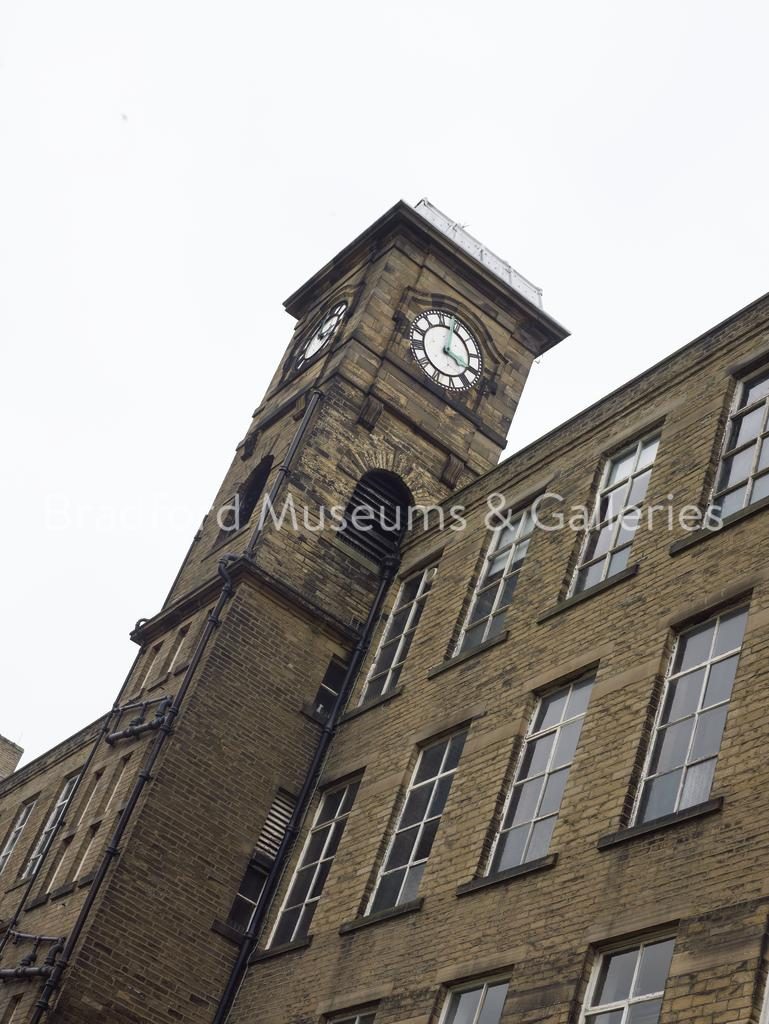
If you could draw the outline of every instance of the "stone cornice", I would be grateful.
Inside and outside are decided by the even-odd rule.
[[[235,587],[243,583],[252,586],[262,586],[305,613],[308,619],[319,621],[338,638],[349,641],[357,638],[357,634],[351,626],[308,600],[296,589],[276,579],[252,561],[243,556],[228,564],[227,571]],[[145,621],[131,632],[130,637],[135,643],[144,646],[173,627],[180,624],[217,598],[223,585],[222,579],[217,572],[198,587],[186,594],[173,604]]]
[[[536,357],[568,336],[568,331],[540,308],[474,258],[403,201],[399,201],[388,211],[342,250],[283,303],[288,313],[299,319],[323,291],[327,291],[356,264],[380,256],[398,235],[405,235],[430,252],[436,253],[462,277],[466,278],[482,293],[523,322],[528,347]]]

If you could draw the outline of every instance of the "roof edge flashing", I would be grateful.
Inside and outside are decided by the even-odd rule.
[[[538,308],[543,309],[543,294],[542,290],[513,268],[511,264],[494,253],[465,229],[463,225],[454,221],[432,204],[427,198],[422,198],[414,207],[416,212],[449,238],[475,260],[485,267]]]

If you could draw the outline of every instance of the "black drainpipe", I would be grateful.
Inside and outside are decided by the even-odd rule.
[[[254,949],[295,840],[315,789],[329,747],[367,651],[389,587],[398,569],[399,559],[395,554],[385,558],[381,566],[379,585],[364,626],[352,654],[341,686],[332,709],[325,723],[291,817],[262,891],[250,924],[242,940],[238,956],[211,1024],[224,1024],[227,1018],[240,983],[247,968],[248,961]]]
[[[224,584],[216,605],[208,617],[205,628],[199,638],[177,694],[165,713],[152,746],[139,773],[94,877],[78,916],[61,952],[45,982],[29,1024],[39,1024],[44,1014],[48,1012],[51,1000],[72,957],[75,948],[105,877],[113,860],[119,852],[119,845],[145,785],[152,777],[152,771],[166,739],[169,735],[190,685],[192,677],[219,622],[221,613],[234,590],[227,566],[239,557],[231,554],[223,557],[219,562],[218,570]],[[313,412],[322,398],[322,392],[314,390],[310,394],[302,419],[281,465],[267,500],[274,503],[289,472],[294,458],[309,427]],[[265,522],[264,509],[245,551],[246,557],[250,558]],[[88,768],[95,753],[97,742],[86,764]],[[110,715],[103,731],[108,731]]]
[[[252,558],[257,542],[263,530],[268,512],[274,506],[279,493],[290,471],[295,456],[301,444],[314,412],[323,397],[323,393],[317,389],[313,389],[309,394],[301,423],[291,443],[284,459],[277,471],[276,477],[265,500],[256,526],[244,552],[245,557]]]

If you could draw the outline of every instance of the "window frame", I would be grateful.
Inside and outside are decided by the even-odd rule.
[[[44,827],[38,836],[27,858],[20,874],[20,880],[27,880],[34,877],[49,849],[55,833],[67,810],[81,775],[81,770],[66,778],[46,819]]]
[[[761,368],[756,368],[740,377],[731,401],[707,507],[709,519],[713,516],[716,503],[729,494],[745,488],[745,494],[740,508],[734,509],[722,516],[720,507],[717,514],[723,518],[748,508],[757,502],[769,496],[769,493],[758,499],[752,499],[756,481],[765,477],[769,478],[769,465],[760,471],[758,465],[764,445],[769,449],[769,386],[766,394],[749,405],[741,405],[744,396],[749,388],[763,379],[769,381],[769,368],[765,365]],[[719,489],[719,480],[726,461],[743,451],[747,451],[751,446],[755,447],[750,472],[737,484]],[[760,408],[764,406],[760,427],[754,437],[746,442],[728,447],[735,422]]]
[[[640,511],[646,498],[646,490],[639,501],[633,504],[626,503],[630,496],[636,479],[648,472],[650,482],[661,444],[662,428],[658,426],[641,433],[635,441],[623,445],[604,457],[599,483],[592,505],[589,523],[580,544],[578,556],[566,597],[572,597],[604,582],[626,569],[640,523]],[[613,518],[599,519],[601,503],[605,496],[626,488],[625,498],[619,510]],[[609,545],[600,555],[593,554],[589,559],[585,557],[592,539],[610,525],[612,526]],[[619,543],[624,518],[634,510],[639,519],[629,541]],[[611,482],[612,468],[633,452],[633,467],[627,475]],[[600,579],[585,586],[579,586],[580,576],[584,571],[603,563]],[[655,441],[656,445],[652,460],[639,468],[641,456],[645,447]],[[628,554],[624,565],[612,572],[608,571],[614,558],[626,549]]]
[[[405,576],[401,581],[395,601],[388,616],[362,689],[358,706],[362,706],[370,701],[386,695],[396,686],[404,667],[435,580],[438,568],[437,563],[432,563]],[[398,639],[395,655],[387,668],[377,672],[377,665],[384,649]],[[390,637],[390,629],[397,616],[410,605],[409,611],[402,629],[397,635]],[[417,591],[413,598],[401,605],[401,600],[408,586],[419,576]],[[384,676],[384,681],[378,693],[370,695],[372,684]]]
[[[458,771],[469,730],[465,727],[456,729],[449,734],[426,742],[420,749],[387,841],[386,847],[377,870],[376,878],[366,905],[365,916],[394,909],[404,904],[401,898],[412,871],[422,865],[415,892],[417,893],[449,800],[454,779]],[[432,791],[422,817],[402,828],[402,820],[412,791],[432,783]],[[385,876],[393,874],[405,867],[405,871],[395,901],[386,907],[374,909],[376,899]],[[388,870],[387,864],[399,834],[416,827],[418,831],[411,846],[411,851],[406,862]],[[446,747],[437,773],[417,781],[420,768],[426,752],[445,742]],[[414,859],[414,853],[418,848],[427,824],[437,818],[438,822],[426,856]],[[428,815],[440,782],[449,775],[451,779],[443,806],[438,815]],[[447,771],[443,770],[451,748],[452,740],[463,736],[455,766]]]
[[[670,725],[663,722],[671,681],[675,681],[704,668],[705,672],[696,709],[692,714],[672,720],[673,724],[693,718],[694,722],[688,742],[686,759],[683,763],[673,813],[679,813],[686,809],[679,806],[689,769],[712,758],[715,762],[714,774],[723,741],[723,730],[716,755],[690,762],[688,759],[693,747],[699,719],[704,710],[709,711],[723,706],[727,708],[724,726],[725,731],[734,684],[744,643],[750,611],[750,601],[732,604],[677,630],[665,673],[661,690],[636,791],[630,821],[630,827],[654,822],[665,815],[641,820],[640,813],[647,783],[650,779],[660,777],[668,772],[649,773],[649,769],[656,750],[656,742],[661,729]],[[673,673],[681,639],[706,626],[711,622],[716,623],[706,661],[698,663]],[[702,702],[706,693],[712,666],[736,656],[738,660],[728,699],[703,708]],[[746,612],[746,621],[739,647],[712,657],[720,620],[743,610]],[[711,794],[713,778],[709,787]]]
[[[661,992],[650,993],[635,999],[630,995],[623,1001],[605,1004],[591,1005],[592,1000],[596,993],[604,962],[607,958],[620,953],[637,951],[638,954],[630,986],[630,994],[637,977],[642,957],[640,952],[647,947],[670,941],[674,942],[671,957],[671,963],[676,951],[677,936],[675,933],[664,932],[641,938],[620,940],[597,950],[591,969],[589,980],[581,1007],[578,1024],[588,1024],[588,1017],[619,1010],[623,1013],[622,1024],[627,1020],[627,1012],[628,1007],[659,999],[663,1001],[670,976],[669,968],[665,980],[665,984]]]
[[[361,779],[357,777],[328,787],[322,792],[299,856],[292,872],[272,928],[266,948],[272,948],[284,914],[299,907],[299,913],[291,932],[291,938],[281,941],[280,945],[292,943],[308,937],[311,924],[324,891],[328,876],[332,868],[357,796]],[[288,901],[300,871],[313,866],[312,880],[301,902],[289,905]],[[318,856],[314,860],[305,862],[305,857],[312,845],[313,835],[330,826]],[[342,795],[336,811],[332,817],[320,820],[326,801],[341,791]],[[326,861],[330,863],[317,895],[311,897]],[[299,929],[303,924],[307,909],[312,904],[314,905],[304,932],[298,936]],[[339,835],[332,853],[326,856],[332,837],[338,831]],[[339,812],[346,805],[344,813]],[[340,822],[342,828],[336,828]]]
[[[36,796],[22,803],[15,815],[9,831],[6,836],[0,854],[0,876],[8,865],[23,832],[31,817],[37,802]]]
[[[332,656],[325,672],[320,682],[315,696],[312,702],[313,713],[323,719],[327,719],[336,705],[348,672],[349,664],[337,656]]]
[[[371,1024],[374,1024],[378,1007],[374,1006],[367,1009],[361,1009],[357,1011],[341,1012],[324,1018],[326,1024],[362,1024],[367,1021]]]
[[[447,987],[446,996],[443,1002],[438,1024],[446,1024],[454,998],[468,992],[481,990],[482,994],[472,1019],[468,1024],[478,1024],[489,989],[505,984],[506,989],[499,1020],[497,1024],[501,1021],[504,1011],[504,1007],[508,997],[510,985],[510,977],[506,974],[497,976],[485,977],[481,979],[475,979]]]
[[[453,657],[470,652],[502,633],[503,628],[491,633],[491,627],[494,620],[504,616],[513,602],[519,579],[524,567],[529,548],[536,529],[537,519],[534,510],[538,498],[523,504],[519,503],[499,512],[501,522],[493,528],[492,536],[485,545],[482,564],[478,572],[458,640],[453,651]],[[498,543],[505,530],[517,520],[519,521],[510,545],[502,574],[493,585],[486,585],[490,568],[498,557]],[[472,618],[480,595],[491,589],[496,586],[496,594],[487,614],[476,619]],[[467,634],[481,623],[485,622],[482,637],[477,643],[464,647]],[[501,603],[507,581],[514,576],[516,580],[515,586],[507,601]],[[516,564],[515,555],[521,544],[527,545],[522,557]],[[528,528],[523,529],[524,522]]]
[[[248,863],[227,917],[227,924],[239,931],[247,932],[250,927],[264,891],[264,887],[269,876],[270,867],[253,856]],[[245,894],[244,890],[246,882],[250,875],[259,876],[261,883],[259,892],[255,899]],[[235,912],[238,905],[246,905],[249,909],[248,919],[244,926],[237,922]]]
[[[554,821],[553,831],[557,824],[563,800],[578,747],[596,680],[596,671],[590,671],[550,687],[539,694],[516,758],[515,767],[486,862],[485,877],[492,878],[516,867],[522,867],[540,858],[523,859],[510,868],[494,869],[493,864],[500,841],[515,828],[528,825],[529,831],[524,851],[530,846],[535,825],[552,817]],[[557,810],[551,814],[541,816],[537,814],[516,826],[503,827],[513,799],[520,782],[525,783],[538,776],[533,775],[521,780],[519,776],[529,745],[550,733],[557,734],[549,753],[545,770],[538,774],[543,780],[536,806],[537,812],[541,809],[549,779],[554,774],[564,770],[568,772]],[[580,714],[560,719],[556,724],[532,731],[544,701],[564,690],[568,691],[564,711],[568,708],[569,701],[575,688],[584,683],[590,683],[590,692],[584,709]],[[568,764],[552,767],[560,733],[564,727],[582,719],[574,753]],[[552,832],[548,844],[548,853],[552,840]]]

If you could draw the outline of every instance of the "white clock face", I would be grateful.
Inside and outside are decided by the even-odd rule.
[[[411,324],[410,335],[412,353],[425,374],[436,383],[447,390],[462,391],[474,386],[480,378],[483,365],[482,356],[477,342],[465,324],[450,312],[432,309],[420,314]]]
[[[339,302],[327,312],[313,334],[301,349],[296,364],[298,368],[302,366],[330,342],[336,333],[343,319],[347,309],[347,302]]]

